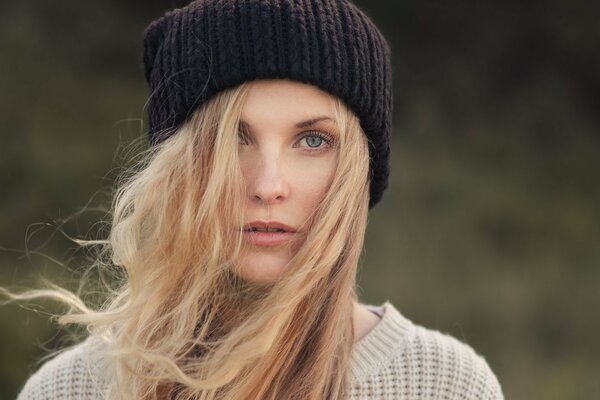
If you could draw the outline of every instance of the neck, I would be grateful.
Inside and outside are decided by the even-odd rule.
[[[355,301],[353,311],[353,317],[354,337],[355,342],[357,342],[365,336],[380,322],[381,318],[379,317],[369,310],[363,305]]]

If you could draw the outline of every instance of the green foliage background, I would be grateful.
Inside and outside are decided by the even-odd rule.
[[[389,299],[413,322],[457,336],[483,354],[500,380],[507,399],[591,399],[600,397],[599,291],[600,275],[600,114],[599,6],[589,1],[525,0],[520,2],[363,0],[355,2],[378,23],[393,47],[395,115],[390,186],[382,202],[371,213],[364,258],[359,277],[363,302],[378,304]],[[40,275],[74,289],[84,259],[69,240],[52,227],[58,224],[68,236],[93,238],[107,232],[98,222],[110,202],[109,189],[120,167],[129,161],[123,147],[136,140],[143,143],[142,122],[147,94],[141,61],[141,34],[144,26],[167,9],[187,3],[183,1],[106,0],[101,2],[21,0],[17,2],[0,1],[0,285],[15,289],[38,286]],[[65,311],[53,303],[44,301],[22,306],[14,304],[0,307],[0,398],[13,399],[46,349],[62,345],[66,336],[47,317],[47,312]],[[65,221],[89,202],[89,211]]]

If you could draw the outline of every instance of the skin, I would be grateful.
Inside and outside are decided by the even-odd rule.
[[[272,220],[281,222],[299,231],[289,246],[255,247],[244,244],[240,259],[240,272],[244,278],[254,282],[271,282],[277,279],[302,243],[303,224],[308,221],[314,209],[323,198],[331,183],[335,169],[337,153],[335,142],[340,133],[335,122],[331,97],[325,92],[314,86],[295,81],[283,80],[256,80],[248,93],[241,115],[242,127],[238,148],[240,163],[248,195],[245,206],[245,221]],[[356,340],[361,340],[377,323],[380,318],[358,303],[354,303],[354,327]],[[296,127],[297,123],[324,116],[332,120],[322,120],[303,127]],[[323,139],[319,134],[328,137]]]

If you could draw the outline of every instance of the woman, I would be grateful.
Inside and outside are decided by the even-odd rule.
[[[59,322],[84,324],[90,333],[89,338],[44,364],[26,383],[18,399],[108,398],[145,399],[503,399],[499,383],[484,359],[467,345],[447,335],[411,323],[389,301],[378,307],[357,302],[355,277],[370,208],[379,202],[387,185],[392,103],[390,51],[384,37],[365,14],[348,1],[200,0],[170,12],[148,26],[144,35],[144,66],[151,93],[148,105],[150,148],[137,171],[120,183],[114,199],[112,227],[98,263],[119,266],[124,273],[107,301],[96,310],[89,309],[77,297],[58,287],[52,294],[80,310],[61,317]],[[48,294],[35,291],[14,299]]]

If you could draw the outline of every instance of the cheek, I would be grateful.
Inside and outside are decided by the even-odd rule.
[[[300,160],[289,169],[290,183],[294,186],[296,198],[301,202],[303,207],[313,209],[322,200],[329,188],[333,179],[335,164],[335,160],[332,156],[325,158],[314,158],[311,160]]]

